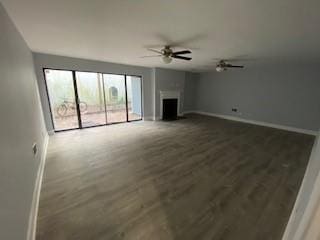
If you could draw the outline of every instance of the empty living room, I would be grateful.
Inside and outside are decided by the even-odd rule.
[[[177,0],[111,0],[107,1],[63,0],[0,0],[0,240],[320,240],[320,78],[320,1],[312,0],[255,1],[251,0],[224,1],[218,0],[181,1]]]

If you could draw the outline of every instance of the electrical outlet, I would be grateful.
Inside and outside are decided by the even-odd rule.
[[[232,112],[237,112],[239,110],[236,108],[232,108]]]
[[[37,144],[38,143],[34,143],[32,146],[32,150],[34,155],[36,155],[38,151]]]

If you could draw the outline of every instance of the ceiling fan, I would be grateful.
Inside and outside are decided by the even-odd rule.
[[[167,64],[171,63],[173,58],[177,59],[182,60],[190,61],[192,59],[191,57],[181,56],[182,55],[189,54],[193,53],[189,50],[185,50],[179,51],[174,52],[171,47],[167,45],[168,46],[163,46],[165,47],[161,50],[149,49],[147,50],[157,53],[157,55],[148,56],[144,56],[141,58],[152,57],[162,57],[163,62]]]
[[[216,67],[216,71],[218,72],[222,72],[228,70],[228,68],[244,68],[244,66],[242,65],[233,65],[229,63],[225,60],[221,60],[217,63]]]

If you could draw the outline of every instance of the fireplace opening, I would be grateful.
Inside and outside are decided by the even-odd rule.
[[[173,120],[177,120],[178,112],[177,114],[178,108],[178,99],[174,98],[176,99],[163,99],[163,110],[162,119],[165,120],[169,120],[167,121]]]

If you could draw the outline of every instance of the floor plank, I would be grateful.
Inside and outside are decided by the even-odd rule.
[[[51,137],[48,152],[40,200],[37,233],[37,240],[91,239],[100,240],[116,239],[167,240],[229,239],[246,240],[280,240],[291,211],[306,168],[314,137],[306,135],[199,115],[188,115],[186,119],[170,122],[138,122],[59,133]]]

